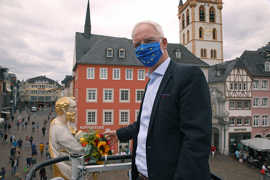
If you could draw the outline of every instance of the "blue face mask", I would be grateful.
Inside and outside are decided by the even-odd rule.
[[[142,44],[136,48],[136,56],[143,65],[147,67],[152,67],[158,62],[162,55],[163,54],[160,47],[160,43],[158,42],[154,42],[152,43]]]

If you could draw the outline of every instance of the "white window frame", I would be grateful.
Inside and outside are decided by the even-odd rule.
[[[126,56],[126,52],[124,48],[120,48],[118,52],[119,54],[119,58],[125,58]]]
[[[265,127],[269,126],[269,121],[268,123],[269,116],[265,114],[263,116],[262,114],[261,125],[263,127]]]
[[[130,122],[130,110],[119,110],[119,125],[128,125]],[[128,114],[128,116],[127,119],[128,117],[127,122],[121,122],[121,113],[123,112],[127,112]]]
[[[237,119],[236,117],[236,125],[238,126],[242,126],[243,122],[243,119],[238,117]],[[239,125],[238,121],[239,119],[241,123]]]
[[[268,61],[266,61],[265,64],[265,72],[270,72],[270,62]]]
[[[99,71],[100,69],[99,76],[102,81],[103,80],[107,80],[108,78],[108,68],[100,68]]]
[[[125,69],[125,80],[133,80],[133,69]],[[128,73],[131,72],[131,74]]]
[[[235,126],[236,122],[236,118],[234,117],[230,117],[229,120],[229,126],[231,126],[231,127]],[[233,123],[231,123],[232,121],[230,120],[233,120]]]
[[[114,121],[114,110],[112,109],[104,109],[103,112],[103,124],[106,125],[113,125]],[[111,122],[105,122],[105,113],[107,112],[111,112],[112,116],[111,118]]]
[[[256,97],[254,97],[253,100],[253,107],[259,107],[260,105],[260,98]]]
[[[261,88],[264,89],[268,89],[269,87],[269,81],[267,80],[262,80],[261,84]]]
[[[253,80],[253,84],[252,82],[253,86],[252,85],[253,89],[259,89],[260,81],[258,80]]]
[[[129,103],[130,101],[130,89],[119,89],[119,102],[124,103]],[[128,100],[121,100],[121,91],[123,91],[126,90],[128,91]]]
[[[137,80],[145,80],[145,70],[143,69],[138,69],[137,72]],[[141,75],[141,73],[142,73],[142,74]],[[142,76],[142,77],[141,78],[141,76]]]
[[[138,100],[137,97],[137,92],[139,91],[143,91],[144,94],[144,89],[136,89],[135,94],[135,102],[137,103],[141,103],[142,100]],[[143,94],[142,97],[143,99]]]
[[[86,102],[97,102],[98,97],[98,93],[97,88],[86,88]],[[89,95],[88,91],[90,90],[95,90],[95,99],[89,99]]]
[[[245,126],[249,126],[250,124],[250,118],[244,118],[243,121],[244,119],[244,124]],[[245,120],[248,120],[248,123],[246,123],[247,121]]]
[[[86,125],[96,125],[97,123],[97,109],[86,109]],[[95,122],[88,122],[88,113],[90,112],[94,112],[95,114]]]
[[[253,127],[259,127],[260,117],[259,115],[253,115],[253,125],[252,123]],[[256,123],[255,124],[255,122],[256,122]]]
[[[262,97],[261,100],[261,107],[268,107],[269,102],[269,98],[267,97]],[[264,100],[266,100],[266,103],[264,103]]]
[[[115,80],[120,80],[121,76],[121,72],[120,68],[113,68],[112,75],[112,79]],[[117,77],[115,76],[116,72],[117,70],[118,72],[119,77]]]
[[[106,51],[106,57],[110,57],[109,58],[113,57],[114,51],[113,53],[113,48],[107,48]]]
[[[103,102],[111,102],[109,103],[114,102],[114,89],[112,88],[103,88]],[[105,91],[107,91],[108,90],[112,92],[112,98],[110,100],[106,100],[105,98],[106,96],[105,95]]]
[[[95,79],[95,68],[93,67],[88,67],[87,70],[87,74],[86,72],[87,76],[86,78],[89,79]]]

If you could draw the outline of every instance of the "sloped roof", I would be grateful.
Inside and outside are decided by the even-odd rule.
[[[77,32],[75,39],[75,54],[76,62],[74,67],[75,69],[77,64],[95,64],[112,65],[116,65],[143,66],[136,58],[135,54],[135,50],[132,44],[132,40],[125,38],[97,35],[93,34],[89,35],[82,33]],[[168,50],[170,57],[178,63],[198,65],[199,66],[208,67],[209,65],[201,60],[195,56],[186,48],[180,44],[176,44],[168,43]],[[126,58],[118,58],[118,52],[120,48],[124,48],[126,52]],[[106,49],[111,47],[114,51],[114,55],[110,58],[106,57]],[[180,49],[181,54],[181,58],[176,58],[175,53],[177,49]]]
[[[208,70],[208,77],[209,83],[224,82],[226,82],[225,81],[227,77],[235,66],[238,60],[237,59],[233,59],[235,60],[226,61],[222,63],[210,66],[210,68]],[[217,71],[219,71],[219,75],[217,75]]]
[[[251,75],[257,77],[255,76],[264,77],[270,77],[270,72],[265,72],[265,62],[268,61],[269,61],[270,63],[270,59],[268,60],[261,54],[260,53],[260,49],[257,51],[244,51],[244,53],[240,57],[243,62],[245,65],[245,66],[251,74]]]
[[[25,81],[29,83],[33,83],[40,80],[47,80],[49,84],[55,84],[56,82],[57,86],[62,87],[58,82],[46,77],[47,76],[36,76],[38,77],[31,78]]]

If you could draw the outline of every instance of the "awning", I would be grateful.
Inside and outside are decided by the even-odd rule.
[[[4,123],[4,118],[0,118],[0,124]]]
[[[241,141],[242,144],[258,151],[266,151],[270,152],[270,140],[269,140],[265,138],[254,138],[250,139],[242,140]]]
[[[10,114],[10,112],[6,111],[1,111],[2,114]]]

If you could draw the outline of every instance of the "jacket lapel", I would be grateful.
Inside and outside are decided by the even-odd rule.
[[[154,120],[155,118],[156,112],[158,108],[160,99],[160,93],[163,92],[163,91],[167,85],[172,75],[173,68],[175,65],[175,63],[171,60],[169,65],[160,84],[159,88],[156,95],[152,110],[150,118],[150,120],[148,129],[147,138],[149,133],[150,132],[153,125]]]

